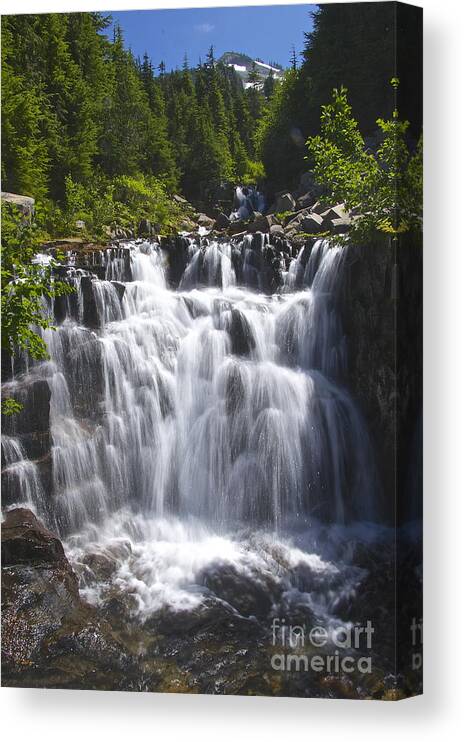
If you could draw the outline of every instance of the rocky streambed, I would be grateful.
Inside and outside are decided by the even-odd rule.
[[[344,605],[338,605],[339,615],[361,627],[369,615],[382,639],[372,654],[373,663],[370,672],[363,671],[361,648],[356,652],[347,672],[342,672],[332,659],[342,651],[333,647],[284,647],[275,635],[272,622],[272,601],[278,597],[222,566],[202,581],[209,595],[197,609],[186,611],[159,610],[144,621],[134,617],[129,595],[113,587],[98,606],[90,605],[79,593],[77,576],[65,555],[61,541],[43,526],[30,510],[18,508],[7,512],[2,528],[2,681],[6,686],[142,691],[342,698],[368,698],[392,700],[410,695],[414,688],[414,674],[407,670],[399,675],[390,657],[395,633],[392,621],[394,593],[393,551],[388,542],[368,548],[359,544],[355,560],[358,564],[361,601],[347,594]],[[293,606],[293,612],[285,611],[286,620],[301,624],[315,620],[306,606]],[[108,560],[88,557],[88,565],[100,580],[102,571],[111,572],[112,566]],[[404,564],[403,579],[419,596],[420,582],[409,567],[411,552]],[[317,672],[305,671],[303,666],[286,666],[287,658],[303,655],[312,659]]]

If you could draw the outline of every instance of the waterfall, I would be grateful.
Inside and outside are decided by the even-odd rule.
[[[230,215],[230,219],[233,221],[241,219],[246,219],[253,215],[254,212],[258,212],[263,213],[266,207],[265,202],[264,195],[253,186],[237,186],[235,190],[234,203],[234,209]]]
[[[8,500],[7,505],[25,505],[42,515],[44,514],[44,494],[37,465],[28,459],[19,440],[6,435],[2,435],[2,489]]]
[[[127,571],[144,562],[144,580],[169,581],[172,548],[186,549],[173,560],[197,559],[198,564],[234,549],[245,555],[231,535],[251,528],[287,542],[295,525],[321,521],[338,524],[375,519],[375,473],[368,435],[361,417],[345,385],[346,344],[337,301],[344,269],[344,248],[319,241],[310,250],[304,248],[290,266],[280,293],[262,293],[259,267],[252,258],[270,248],[265,235],[248,236],[240,243],[208,241],[182,243],[186,258],[178,288],[171,287],[166,253],[159,244],[139,241],[127,244],[128,250],[105,255],[104,279],[71,272],[78,297],[59,308],[64,318],[56,329],[43,332],[50,355],[45,374],[51,390],[52,482],[48,520],[66,539],[77,561],[91,544],[131,538],[132,550],[122,558],[119,579],[129,580]],[[18,444],[6,439],[6,473],[16,468],[26,500],[38,506],[44,500],[34,463],[26,462]],[[175,584],[195,580],[196,566],[173,566]],[[92,327],[83,326],[86,316],[92,316]]]

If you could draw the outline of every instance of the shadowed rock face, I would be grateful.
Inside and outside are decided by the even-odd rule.
[[[419,488],[419,483],[411,480],[415,473],[420,478],[421,464],[417,442],[421,428],[422,390],[422,285],[422,246],[407,234],[402,236],[396,249],[385,235],[361,247],[349,245],[346,262],[347,274],[341,297],[341,308],[348,347],[348,383],[365,417],[375,446],[380,475],[384,490],[384,518],[393,523],[395,500],[398,522],[417,517],[417,512],[411,512],[408,503],[417,509],[420,496],[414,497],[413,488]]]
[[[5,521],[2,525],[1,552],[3,567],[24,564],[32,565],[43,563],[54,564],[69,570],[69,576],[76,580],[69,564],[66,559],[61,541],[57,537],[44,527],[31,511],[25,508],[17,508],[6,513]]]
[[[60,540],[43,526],[31,511],[24,508],[18,508],[7,512],[2,527],[2,666],[3,684],[11,686],[112,688],[117,687],[112,674],[117,672],[121,678],[130,670],[130,663],[122,647],[112,633],[109,626],[92,607],[88,606],[79,596],[78,581],[66,557]]]

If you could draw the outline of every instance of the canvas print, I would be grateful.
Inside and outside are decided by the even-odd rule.
[[[396,2],[215,7],[2,16],[2,684],[17,687],[395,700],[421,693],[422,663],[422,310],[422,10]]]

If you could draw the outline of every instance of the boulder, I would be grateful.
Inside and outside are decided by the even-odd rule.
[[[266,215],[258,214],[255,219],[255,221],[248,225],[247,229],[251,233],[259,232],[268,233],[273,225],[277,224],[277,220],[271,215]]]
[[[152,230],[152,226],[150,221],[146,219],[142,219],[139,224],[138,227],[138,235],[141,236],[148,236],[150,235]]]
[[[294,211],[296,206],[295,200],[292,195],[288,192],[280,193],[276,198],[274,208],[274,213],[279,213],[289,211]]]
[[[316,234],[322,232],[324,228],[323,226],[324,220],[320,215],[315,213],[304,216],[300,223],[301,229],[305,232],[309,234]]]
[[[114,287],[118,296],[118,297],[121,302],[123,298],[126,290],[126,287],[124,283],[120,281],[114,280],[112,280],[111,283]]]
[[[311,208],[311,213],[315,213],[321,215],[326,211],[327,211],[327,205],[322,203],[319,199]]]
[[[7,192],[1,192],[1,200],[5,202],[13,205],[19,209],[25,216],[30,217],[34,214],[35,206],[35,202],[34,198],[18,194],[11,193]]]
[[[279,224],[274,224],[270,227],[269,231],[271,235],[279,235],[283,236],[284,234],[284,228]]]
[[[255,576],[241,572],[233,565],[225,563],[216,563],[205,568],[199,578],[199,582],[205,586],[216,597],[230,605],[241,615],[247,617],[251,616],[265,618],[269,613],[272,607],[273,601],[277,599],[282,590],[281,586],[270,579],[264,584]]]
[[[232,221],[228,230],[229,234],[239,236],[237,235],[242,235],[246,234],[246,224],[244,220],[240,219],[241,220]]]
[[[198,226],[203,227],[207,229],[213,229],[215,223],[214,219],[213,219],[209,217],[205,214],[203,213],[199,213],[196,219]]]
[[[304,211],[299,212],[292,217],[287,223],[285,227],[285,234],[287,235],[291,232],[297,232],[302,231],[301,224],[305,217],[309,216],[309,212],[306,210],[302,210]]]
[[[345,219],[349,217],[349,215],[345,208],[343,203],[328,208],[320,214],[325,221],[329,221],[333,219]]]
[[[226,213],[220,212],[217,217],[216,219],[215,226],[216,229],[227,229],[230,225],[231,223],[229,217],[225,214]]]
[[[177,194],[174,194],[172,198],[174,199],[172,200],[178,204],[185,205],[189,204],[188,203],[188,201],[183,197]]]
[[[192,232],[195,230],[196,226],[195,222],[194,222],[190,219],[186,217],[186,218],[182,219],[179,225],[179,230],[181,231],[188,232]]]
[[[308,192],[299,198],[298,198],[296,203],[298,210],[309,208],[314,204],[314,197],[312,192]]]
[[[2,686],[70,688],[135,689],[140,681],[140,664],[136,656],[130,656],[99,611],[85,603],[80,597],[77,578],[66,557],[60,540],[43,525],[29,509],[18,508],[7,512],[2,527]]]
[[[331,231],[335,234],[339,234],[346,233],[350,228],[351,224],[351,220],[348,218],[343,219],[342,217],[337,219],[332,219],[330,223],[330,227]]]
[[[11,566],[25,563],[29,565],[39,562],[54,563],[62,561],[67,562],[61,541],[47,529],[43,525],[31,511],[25,508],[16,508],[7,512],[1,530],[1,550],[2,566]]]

